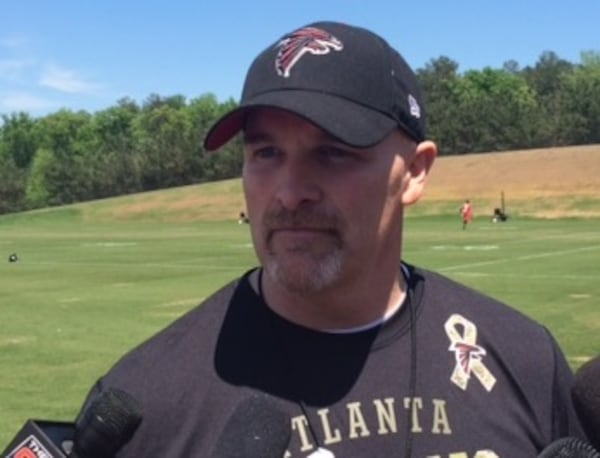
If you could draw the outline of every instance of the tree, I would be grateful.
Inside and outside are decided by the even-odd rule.
[[[561,78],[573,69],[573,64],[561,58],[555,53],[551,51],[545,51],[540,56],[534,67],[525,67],[522,73],[531,88],[542,98],[554,95],[559,90]]]
[[[211,157],[215,155],[206,152],[203,147],[203,139],[214,121],[223,113],[223,109],[218,102],[214,94],[205,94],[197,98],[192,99],[185,110],[185,114],[188,119],[190,127],[190,145],[192,149],[189,166],[194,182],[209,180],[211,176],[215,176]]]
[[[190,142],[191,124],[183,109],[179,109],[167,104],[160,104],[143,110],[141,114],[135,119],[134,132],[136,143],[138,164],[140,171],[141,183],[144,190],[156,189],[192,183],[193,178],[188,167],[189,162],[194,150]]]
[[[134,142],[132,129],[134,120],[139,113],[139,109],[125,104],[119,104],[118,106],[112,107],[106,109],[95,113],[92,120],[93,138],[93,142],[94,148],[103,151],[118,151],[124,154],[132,154],[134,147]]]
[[[523,79],[504,70],[495,70],[488,67],[481,71],[468,71],[457,86],[458,96],[460,107],[460,126],[459,137],[463,142],[464,151],[499,151],[527,147],[532,144],[539,121],[537,114],[538,107],[535,95]]]
[[[555,53],[551,51],[545,51],[540,56],[534,67],[527,67],[523,70],[522,75],[527,83],[533,90],[537,96],[539,103],[539,116],[545,120],[539,125],[536,145],[531,146],[553,146],[561,143],[557,137],[560,127],[560,122],[559,93],[561,89],[562,79],[573,70],[573,64],[561,58]]]
[[[460,131],[459,101],[457,97],[458,93],[456,89],[459,81],[458,66],[456,62],[445,56],[442,56],[434,60],[429,61],[424,68],[417,71],[417,76],[424,92],[426,111],[428,118],[428,137],[435,140],[439,144],[441,154],[453,154],[461,152],[461,143],[456,134]]]
[[[204,138],[212,124],[224,114],[237,107],[237,104],[232,98],[223,103],[219,104],[213,94],[207,94],[197,99],[193,100],[188,109],[188,115],[191,121],[192,129],[192,142],[194,150],[193,159],[195,165],[200,171],[199,177],[203,180],[212,181],[240,176],[243,161],[242,146],[240,140],[234,140],[223,146],[217,153],[205,151],[202,145]]]
[[[585,144],[600,143],[600,53],[587,52],[582,54],[582,64],[562,78],[560,88],[558,92],[557,113],[557,134],[559,144]]]
[[[24,170],[18,167],[15,163],[12,157],[0,157],[0,214],[5,213],[20,211],[25,208],[25,174]]]
[[[186,98],[182,95],[174,95],[163,97],[154,93],[149,95],[143,103],[142,110],[145,111],[151,111],[155,109],[163,106],[167,106],[176,110],[183,109],[186,105]]]
[[[93,194],[83,158],[93,146],[94,135],[91,123],[92,116],[83,111],[73,112],[66,110],[61,110],[40,120],[36,127],[39,133],[43,162],[42,167],[37,170],[38,176],[35,178],[39,181],[33,188],[36,205],[41,205],[42,200],[46,200],[47,205],[57,205],[75,202],[93,198]],[[43,199],[42,186],[38,183],[43,183],[43,188],[47,194]],[[31,193],[28,192],[28,199],[31,203]],[[38,149],[36,156],[41,153]]]
[[[27,169],[30,165],[32,159],[39,144],[38,137],[35,131],[36,121],[30,117],[27,113],[22,112],[9,115],[2,115],[2,123],[0,126],[0,157],[8,158],[12,158],[13,164],[20,169]]]
[[[518,62],[512,59],[505,62],[504,63],[502,69],[509,73],[511,73],[517,75],[520,73],[520,67]]]
[[[141,190],[140,171],[135,158],[136,149],[133,128],[135,118],[139,115],[140,110],[135,103],[127,99],[121,99],[118,105],[96,113],[92,121],[93,138],[90,148],[84,158],[85,168],[88,172],[88,178],[91,183],[92,193],[95,198],[129,193]]]
[[[48,177],[56,161],[54,155],[51,150],[42,148],[35,153],[26,188],[26,197],[27,207],[34,208],[44,207],[51,204],[51,193],[48,187]]]

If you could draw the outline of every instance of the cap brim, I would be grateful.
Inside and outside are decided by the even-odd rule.
[[[389,117],[372,109],[342,98],[323,93],[298,90],[285,90],[265,93],[254,97],[244,102],[243,105],[231,111],[218,120],[209,131],[204,140],[205,149],[211,151],[217,149],[226,143],[243,128],[248,110],[259,107],[272,107],[282,109],[293,113],[318,126],[326,132],[344,143],[357,148],[363,148],[372,146],[380,142],[398,125],[396,121]]]

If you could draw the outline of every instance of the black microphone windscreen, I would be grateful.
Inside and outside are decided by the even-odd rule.
[[[591,443],[598,449],[600,449],[600,355],[581,366],[575,374],[574,381],[571,392],[574,406],[578,417],[583,428]]]
[[[573,437],[567,437],[558,440],[546,447],[538,456],[538,458],[600,458],[600,454],[588,443]]]
[[[281,410],[273,398],[264,394],[257,394],[246,399],[237,406],[226,424],[216,444],[212,458],[281,458],[284,454],[289,443],[291,433],[290,426],[290,420],[287,414]]]
[[[130,440],[142,420],[141,407],[137,400],[126,392],[118,389],[111,388],[99,395],[99,397],[91,403],[75,426],[72,458],[112,458],[118,450]]]

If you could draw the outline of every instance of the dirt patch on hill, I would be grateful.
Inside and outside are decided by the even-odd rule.
[[[443,157],[438,158],[431,172],[425,195],[421,203],[435,208],[449,201],[456,207],[466,198],[482,203],[486,206],[500,206],[502,193],[507,204],[520,213],[541,217],[554,217],[577,216],[600,217],[600,145],[555,148]]]

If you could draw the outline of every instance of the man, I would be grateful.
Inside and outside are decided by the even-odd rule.
[[[240,106],[220,119],[207,134],[204,147],[214,151],[240,132],[244,141],[243,185],[254,246],[261,266],[243,275],[119,361],[94,387],[87,403],[112,386],[128,391],[141,402],[144,412],[142,424],[119,457],[155,457],[210,456],[234,408],[255,393],[267,393],[289,417],[291,434],[285,457],[531,457],[555,439],[567,435],[581,435],[568,395],[571,373],[557,345],[546,329],[506,306],[440,276],[401,262],[404,208],[418,201],[437,152],[435,143],[426,140],[423,100],[415,76],[403,58],[380,37],[364,29],[323,21],[289,33],[259,55],[248,71]]]
[[[473,217],[473,210],[471,202],[467,199],[462,205],[459,211],[462,219],[462,229],[465,230],[468,224],[472,221]]]

